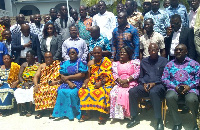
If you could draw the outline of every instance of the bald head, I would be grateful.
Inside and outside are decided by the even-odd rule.
[[[99,46],[97,46],[93,48],[93,51],[97,51],[98,50],[102,52],[102,48]]]
[[[98,46],[96,46],[95,48],[94,46],[93,53],[94,59],[97,63],[98,62],[102,59],[102,48]]]
[[[21,30],[22,34],[26,37],[28,37],[30,33],[30,28],[28,24],[22,24],[21,26]]]
[[[96,25],[92,27],[90,31],[91,33],[91,37],[94,39],[98,39],[100,36],[100,30],[99,26]]]
[[[152,59],[157,59],[158,58],[158,54],[159,48],[157,44],[153,43],[151,43],[148,48],[148,51],[150,55],[151,60]]]

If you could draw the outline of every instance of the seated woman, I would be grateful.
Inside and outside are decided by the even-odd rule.
[[[11,109],[14,108],[14,94],[13,96],[14,91],[17,86],[19,82],[18,81],[18,76],[20,67],[17,63],[11,62],[11,56],[7,54],[3,56],[3,59],[4,65],[0,66],[0,110],[3,110],[5,111],[1,113],[5,116],[9,114]]]
[[[56,30],[53,24],[54,23],[47,23],[44,27],[43,33],[43,37],[41,43],[41,51],[44,58],[44,56],[45,52],[50,51],[52,53],[54,61],[55,60],[61,60],[62,54],[62,39],[60,35],[57,35]]]
[[[115,84],[114,81],[114,79],[112,75],[111,64],[112,64],[110,60],[106,57],[103,58],[102,55],[102,51],[101,47],[97,46],[98,47],[94,47],[93,52],[94,59],[90,61],[89,61],[88,65],[89,69],[88,70],[88,74],[86,79],[82,87],[78,92],[80,100],[80,105],[81,110],[87,110],[86,112],[86,115],[82,115],[80,122],[88,120],[90,117],[89,110],[96,110],[100,112],[99,123],[97,124],[101,125],[106,123],[107,117],[109,113],[110,108],[110,99],[109,95],[111,90]]]
[[[78,96],[78,91],[79,89],[82,85],[84,80],[83,80],[85,76],[85,73],[87,73],[88,69],[86,62],[85,63],[78,59],[78,54],[79,52],[77,48],[73,48],[73,47],[67,50],[70,60],[68,60],[64,62],[60,65],[61,69],[60,68],[61,79],[63,83],[58,89],[58,94],[56,102],[53,113],[52,117],[66,117],[70,120],[73,120],[74,118],[81,119],[80,100]]]
[[[24,116],[26,114],[27,117],[31,116],[32,112],[32,104],[34,100],[33,97],[33,78],[40,64],[39,63],[35,61],[35,55],[36,55],[34,51],[32,50],[28,50],[26,54],[26,61],[28,62],[23,63],[20,68],[19,76],[19,80],[20,84],[17,87],[17,88],[14,93],[15,99],[16,97],[17,104],[21,105],[20,110],[20,116]],[[26,107],[27,105],[28,107],[28,108]]]
[[[124,119],[124,117],[130,117],[129,104],[129,89],[134,87],[138,85],[137,79],[139,78],[140,66],[140,61],[139,59],[131,60],[132,58],[132,50],[127,46],[123,47],[122,47],[120,51],[120,61],[114,62],[112,64],[113,76],[115,80],[117,83],[117,85],[111,90],[110,95],[111,100],[110,104],[110,118]]]

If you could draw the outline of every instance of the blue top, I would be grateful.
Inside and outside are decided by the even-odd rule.
[[[72,62],[69,60],[62,62],[60,66],[61,67],[60,72],[60,74],[62,74],[66,76],[69,75],[74,75],[78,73],[87,73],[88,69],[87,63],[84,61],[84,62],[79,59],[77,61],[73,62]],[[69,80],[72,82],[77,85],[75,86],[79,89],[81,86],[83,82],[83,78],[82,80]],[[70,86],[67,86],[69,85],[65,86],[67,88]],[[58,88],[61,89],[63,88]]]
[[[152,11],[152,10],[145,14],[144,19],[145,20],[149,18],[152,18],[154,22],[154,31],[159,33],[163,35],[164,36],[166,36],[166,29],[170,26],[170,22],[169,15],[164,12],[164,11],[159,9],[156,13]]]
[[[157,60],[153,60],[149,57],[142,59],[140,66],[140,73],[139,82],[142,83],[162,83],[161,79],[165,66],[168,62],[168,60],[166,58],[159,56]]]
[[[168,13],[169,17],[170,17],[175,14],[177,14],[181,16],[182,24],[183,27],[189,27],[189,19],[187,14],[187,10],[185,6],[181,4],[179,4],[177,8],[172,8],[170,5],[167,9],[166,7],[166,12]]]
[[[0,65],[1,65],[5,64],[3,62],[3,55],[8,54],[8,51],[4,43],[0,42]]]
[[[187,85],[192,89],[188,92],[193,92],[197,94],[199,94],[199,92],[197,88],[199,84],[200,79],[199,74],[200,76],[200,67],[199,63],[193,60],[188,57],[186,57],[184,61],[181,63],[180,63],[175,59],[169,62],[166,66],[163,73],[162,80],[164,84],[165,84],[169,91],[170,90],[174,90],[175,91],[176,86]]]
[[[119,32],[119,28],[117,27],[113,30],[113,34],[112,49],[112,58],[116,59],[114,60],[119,60],[119,56],[120,50],[121,47],[126,46],[130,47],[134,53],[133,54],[132,59],[137,59],[139,56],[139,34],[137,29],[131,25],[129,24],[128,23],[124,31],[123,32]],[[113,48],[114,46],[115,50]]]

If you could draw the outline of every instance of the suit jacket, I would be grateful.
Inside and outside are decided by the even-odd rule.
[[[180,34],[179,41],[180,45],[181,43],[186,45],[188,50],[188,57],[190,57],[190,58],[195,60],[196,58],[196,51],[194,41],[194,30],[190,28],[188,28],[182,27]],[[172,41],[173,33],[172,31],[172,33],[169,37],[165,37],[165,44],[166,52],[166,56],[170,55],[170,50]]]
[[[58,36],[53,36],[51,41],[50,44],[50,52],[52,53],[54,61],[55,60],[59,60],[61,59],[62,49],[62,39],[60,35],[56,35]],[[41,42],[41,50],[43,57],[45,53],[45,52],[49,50],[47,50],[46,39],[43,38]]]
[[[20,58],[21,49],[22,50],[24,50],[24,46],[22,45],[21,44],[21,32],[19,33],[13,34],[12,37],[11,48],[14,54],[15,58],[16,59]],[[39,62],[41,62],[41,58],[43,58],[41,56],[40,43],[37,35],[36,35],[32,33],[30,33],[30,39],[32,42],[32,47],[31,45],[32,50],[34,50],[36,52],[38,59]]]

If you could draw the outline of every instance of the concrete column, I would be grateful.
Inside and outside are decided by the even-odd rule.
[[[5,4],[5,10],[8,11],[9,11],[9,16],[13,17],[11,16],[13,16],[12,4],[12,0],[4,0]]]

